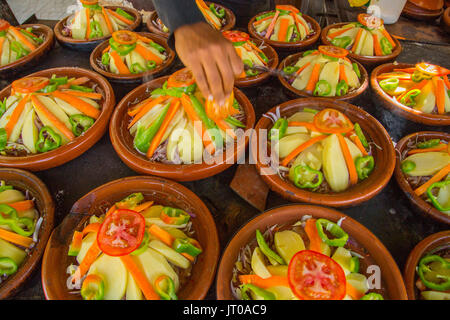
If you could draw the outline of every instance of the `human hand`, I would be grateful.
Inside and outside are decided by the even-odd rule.
[[[219,31],[215,30],[205,22],[200,22],[195,24],[183,26],[175,30],[175,45],[177,53],[184,65],[192,71],[200,90],[204,96],[208,98],[212,97],[218,105],[223,105],[225,101],[232,91],[235,79],[243,72],[243,64],[230,41],[226,40]]]

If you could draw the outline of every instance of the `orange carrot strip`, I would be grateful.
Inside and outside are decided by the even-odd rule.
[[[448,91],[449,89],[450,91],[450,81],[446,75],[444,75],[443,78],[445,85]]]
[[[450,174],[450,164],[448,164],[448,165],[435,174],[435,175],[422,185],[413,191],[417,194],[416,195],[420,196],[427,191],[428,187],[432,185],[434,183],[439,181],[445,177],[449,172]]]
[[[2,49],[5,39],[7,38],[5,37],[0,37],[0,57],[2,53]]]
[[[288,122],[288,124],[289,127],[294,127],[301,126],[306,127],[308,130],[313,131],[319,131],[319,130],[313,123],[307,122],[302,122],[292,121]]]
[[[36,46],[27,39],[16,27],[10,26],[10,28],[9,28],[14,34],[26,47],[32,51],[36,49]]]
[[[304,28],[307,36],[308,35],[310,34],[309,27],[295,14],[291,12],[291,14],[290,14],[294,19],[295,22],[297,22],[297,27],[298,29],[298,24],[301,24]]]
[[[85,256],[81,262],[79,266],[75,272],[72,278],[72,281],[76,281],[82,278],[89,270],[91,266],[95,261],[100,254],[101,250],[98,246],[97,241],[94,241],[88,250]]]
[[[149,228],[149,232],[161,241],[170,247],[172,247],[172,245],[175,239],[172,235],[158,226],[154,224],[152,224]]]
[[[445,87],[444,82],[441,78],[436,76],[437,77],[433,77],[432,81],[433,83],[434,91],[436,98],[436,103],[439,115],[440,114],[444,114],[445,112],[445,95],[448,93],[445,91]]]
[[[140,269],[133,259],[130,255],[127,255],[119,257],[125,266],[132,276],[136,283],[139,287],[147,300],[160,300],[159,295],[155,291],[143,272]]]
[[[107,26],[108,29],[111,34],[114,32],[111,22],[109,18],[109,17],[105,11],[105,9],[102,5],[102,13],[105,19]]]
[[[90,39],[89,38],[91,32],[90,23],[90,9],[88,8],[86,8],[86,23],[87,25],[85,37],[86,39]]]
[[[289,287],[289,285],[287,277],[277,276],[272,276],[268,278],[264,279],[260,277],[255,274],[250,274],[252,275],[241,275],[240,274],[239,279],[242,284],[253,284],[259,287],[264,289],[272,287],[277,286]]]
[[[329,33],[327,36],[328,38],[333,39],[338,36],[353,28],[354,27],[347,27],[349,28],[345,28],[334,32],[333,33]]]
[[[446,145],[448,144],[442,144],[438,145],[440,146],[430,148],[420,149],[413,149],[409,151],[408,150],[408,155],[413,154],[431,152],[442,151],[446,150],[448,146]]]
[[[362,143],[359,138],[356,134],[352,134],[354,135],[351,135],[351,139],[355,144],[364,156],[367,156],[368,154]]]
[[[406,40],[406,38],[401,36],[395,35],[392,36],[395,38],[401,40]]]
[[[153,43],[154,41],[146,37],[139,35],[137,35],[138,39],[145,43]]]
[[[389,33],[388,33],[386,29],[383,28],[381,31],[383,34],[388,40],[394,49],[395,46],[396,48],[396,44]]]
[[[181,253],[181,255],[182,255],[192,262],[196,261],[194,260],[196,259],[192,256],[186,253]]]
[[[356,184],[358,181],[358,177],[355,165],[352,157],[347,144],[344,138],[341,134],[337,134],[338,140],[339,138],[339,143],[345,159],[347,165],[348,173],[349,171],[350,182],[352,185]]]
[[[394,72],[398,72],[413,73],[416,71],[416,68],[407,68],[399,69],[401,68],[396,68],[395,67]]]
[[[102,52],[102,54],[107,53],[105,52],[109,51],[110,47],[111,48],[109,44]]]
[[[87,77],[79,77],[81,78],[72,79],[74,80],[69,80],[67,84],[58,86],[58,89],[66,89],[70,88],[71,85],[81,85],[86,83],[90,81],[91,80]]]
[[[355,300],[360,300],[364,295],[365,294],[359,291],[348,282],[346,284],[346,294],[347,294]]]
[[[320,63],[316,63],[313,68],[311,75],[306,86],[305,91],[309,92],[313,92],[317,83],[319,79],[320,73],[321,64]]]
[[[310,62],[307,63],[301,67],[297,70],[296,75],[298,75],[304,70],[312,63]]]
[[[159,104],[166,100],[168,98],[165,96],[160,96],[153,100],[150,100],[146,103],[142,105],[136,115],[132,120],[128,126],[128,130],[129,129],[140,119],[148,112],[154,107]]]
[[[304,228],[307,235],[310,241],[309,251],[310,250],[311,250],[322,253],[322,241],[318,233],[317,227],[316,224],[316,219],[311,218],[307,220],[306,221],[305,228]]]
[[[255,26],[261,24],[262,22],[273,18],[273,16],[268,16],[266,17],[254,22],[253,25]]]
[[[287,35],[287,31],[289,26],[289,20],[287,19],[284,18],[280,19],[280,27],[278,33],[278,41],[285,41],[286,35]]]
[[[359,42],[362,35],[363,30],[364,29],[360,28],[356,36],[355,41],[352,47],[351,51],[354,52],[355,52],[358,45],[358,41]]]
[[[0,238],[4,240],[12,243],[18,245],[28,248],[33,242],[33,239],[28,237],[22,236],[16,233],[5,230],[1,228],[0,229]]]
[[[157,64],[161,64],[163,61],[161,58],[156,55],[150,50],[139,44],[137,44],[135,49],[137,53],[141,55],[144,59],[148,60],[152,60],[156,62]]]
[[[70,104],[75,108],[86,115],[95,119],[97,119],[100,115],[100,110],[97,109],[90,104],[79,98],[61,91],[56,90],[53,93],[54,96]]]
[[[265,37],[267,39],[269,39],[274,29],[280,11],[276,10],[276,12],[269,26],[268,27]]]
[[[20,101],[12,113],[8,122],[5,127],[4,127],[8,137],[10,137],[11,134],[14,127],[18,121],[21,115],[25,108],[26,103],[30,100],[29,99],[30,95],[27,95]]]
[[[410,90],[407,90],[402,94],[399,96],[398,96],[397,100],[400,101],[409,91],[417,89],[421,90],[428,82],[430,80],[423,79],[425,80],[423,80],[409,89]]]
[[[311,139],[306,142],[302,144],[291,152],[287,157],[285,157],[281,163],[282,166],[287,166],[291,160],[292,160],[301,152],[307,148],[320,141],[326,138],[328,136],[326,135],[322,135]]]
[[[234,139],[236,139],[237,138],[232,127],[223,119],[217,119],[215,120],[214,120],[219,128],[225,132],[227,134]]]
[[[154,201],[148,201],[146,202],[145,202],[139,205],[132,209],[134,210],[132,211],[141,212],[147,209],[153,205]]]
[[[178,99],[173,99],[161,126],[158,131],[155,135],[150,144],[149,148],[147,152],[147,157],[150,159],[159,145],[165,132],[170,124],[170,123],[178,110],[180,104],[180,100]]]
[[[383,56],[383,54],[380,43],[378,40],[378,36],[375,34],[373,34],[373,41],[374,51],[376,56]]]
[[[200,0],[196,0],[197,5],[199,9],[207,21],[212,25],[213,25],[216,30],[219,30],[221,26],[216,23],[209,15],[206,11],[206,10],[210,10],[209,9],[206,4],[202,1]]]
[[[114,212],[114,210],[115,212],[117,208],[116,205],[112,205],[114,206],[111,206],[107,212],[106,211],[105,217]]]
[[[110,54],[114,60],[114,62],[119,72],[119,74],[129,74],[131,73],[128,68],[122,60],[117,52],[113,50],[113,51],[110,52]]]
[[[106,9],[105,7],[105,9],[108,13],[112,15],[116,18],[129,25],[132,25],[134,22],[124,17],[109,9]]]
[[[340,81],[344,80],[347,84],[348,83],[348,79],[346,74],[345,71],[345,66],[344,64],[340,64],[339,78],[339,82]]]
[[[102,94],[93,92],[86,92],[75,90],[65,90],[61,92],[80,97],[84,97],[96,100],[99,100],[103,98]]]
[[[132,117],[139,113],[139,112],[148,102],[152,101],[152,98],[147,98],[135,106],[130,108],[127,112],[127,114],[131,117]]]
[[[23,200],[25,201],[20,201],[13,203],[9,203],[8,205],[13,208],[17,211],[25,211],[33,208],[34,207],[34,203],[33,200]]]
[[[88,225],[82,230],[83,237],[89,233],[97,233],[99,231],[101,224],[102,223],[92,223]]]

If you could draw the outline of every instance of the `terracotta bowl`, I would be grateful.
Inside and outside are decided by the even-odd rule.
[[[37,177],[29,172],[17,169],[7,168],[0,168],[0,179],[22,191],[28,190],[35,199],[35,203],[40,214],[43,220],[39,229],[38,237],[38,241],[16,273],[0,284],[0,300],[4,299],[11,296],[19,290],[20,286],[24,284],[28,277],[30,277],[40,261],[53,228],[54,218],[54,204],[51,196],[45,184]]]
[[[367,89],[369,82],[369,77],[367,72],[363,66],[359,62],[352,58],[350,58],[350,61],[355,63],[358,65],[361,75],[362,79],[360,79],[361,85],[358,89],[351,92],[343,96],[339,97],[330,97],[330,99],[337,100],[351,101],[360,95]],[[303,90],[299,90],[293,87],[284,77],[279,74],[278,78],[281,83],[289,92],[294,94],[291,96],[312,97],[316,97]],[[279,70],[283,70],[284,67],[294,65],[303,56],[303,52],[293,54],[287,57],[282,61],[278,67]]]
[[[167,38],[169,37],[170,33],[166,33],[159,29],[157,21],[158,17],[157,11],[153,11],[149,16],[146,21],[146,26],[149,31]],[[205,1],[205,2],[208,6],[212,3],[213,3],[221,8],[225,9],[225,14],[226,24],[219,30],[221,31],[225,31],[233,29],[236,23],[236,17],[233,12],[229,9],[219,4],[213,2]]]
[[[441,16],[444,10],[442,5],[439,7],[435,6],[441,1],[430,1],[431,6],[428,7],[438,8],[436,9],[426,9],[425,7],[421,7],[412,3],[412,2],[408,1],[405,5],[401,15],[417,20],[431,21],[435,20]],[[428,0],[427,3],[428,5]]]
[[[187,283],[177,294],[180,299],[198,300],[204,298],[214,278],[220,250],[217,229],[213,218],[210,212],[203,202],[192,192],[185,187],[172,181],[156,177],[135,176],[124,178],[107,183],[91,191],[76,202],[62,224],[57,227],[52,234],[45,251],[42,267],[42,281],[44,293],[48,300],[69,300],[82,299],[79,295],[70,294],[67,289],[66,284],[67,277],[66,268],[74,259],[66,255],[75,229],[81,228],[81,224],[94,214],[103,214],[113,204],[134,192],[142,192],[145,197],[155,199],[155,202],[165,205],[178,207],[196,215],[192,220],[196,238],[203,246],[203,252],[199,257],[192,270],[192,275]]]
[[[38,48],[29,54],[22,58],[14,62],[10,63],[6,65],[0,66],[0,78],[4,78],[11,77],[18,73],[26,70],[40,61],[52,48],[54,44],[54,35],[52,29],[45,25],[39,24],[27,24],[18,26],[22,29],[25,29],[30,27],[33,28],[33,33],[44,36],[44,42],[38,46]]]
[[[104,96],[101,103],[102,109],[99,117],[91,128],[82,135],[69,143],[54,150],[48,152],[24,156],[0,156],[0,166],[7,167],[12,167],[34,171],[39,171],[48,169],[59,166],[79,156],[91,147],[102,137],[106,130],[113,109],[115,105],[115,99],[113,90],[110,84],[100,75],[92,71],[80,68],[68,67],[63,67],[43,70],[27,76],[38,76],[51,77],[54,73],[58,76],[79,77],[85,76],[91,79],[91,82],[96,83]],[[0,99],[2,100],[10,95],[11,89],[11,84],[0,91]]]
[[[220,173],[234,164],[239,157],[243,154],[248,143],[248,139],[245,140],[245,144],[239,145],[234,151],[232,155],[227,155],[228,159],[210,164],[203,163],[199,164],[190,164],[186,165],[166,164],[159,162],[151,162],[143,155],[136,150],[133,145],[133,138],[130,134],[127,128],[130,119],[127,113],[130,103],[143,100],[143,97],[148,97],[151,90],[162,87],[163,83],[168,79],[168,75],[143,84],[132,91],[123,98],[117,106],[113,114],[110,125],[110,137],[114,148],[124,163],[132,169],[139,173],[164,177],[180,181],[190,181],[202,179]],[[255,116],[253,108],[249,100],[240,90],[235,88],[234,93],[235,97],[243,108],[247,117],[246,124],[246,129],[253,128],[255,121]]]
[[[353,52],[349,52],[349,57],[355,59],[367,68],[372,68],[378,65],[389,62],[394,61],[396,58],[402,51],[402,47],[399,41],[395,38],[392,38],[396,45],[391,54],[384,56],[365,56],[354,54]],[[323,44],[328,45],[332,45],[330,41],[327,39],[327,35],[330,29],[334,28],[338,28],[348,24],[348,22],[343,23],[339,23],[330,25],[326,27],[322,30],[321,36],[321,40]]]
[[[382,90],[377,80],[378,75],[384,73],[393,71],[396,68],[410,68],[416,66],[413,64],[407,64],[403,63],[395,64],[389,63],[380,66],[374,69],[371,75],[371,79],[370,80],[372,89],[383,106],[387,109],[411,121],[432,126],[446,126],[450,125],[450,115],[427,114],[413,109],[404,105],[392,98]]]
[[[141,83],[145,79],[152,78],[156,75],[160,74],[169,68],[172,64],[175,58],[176,54],[167,44],[167,40],[164,38],[154,34],[145,32],[139,32],[139,34],[146,37],[151,39],[158,44],[164,47],[168,55],[166,60],[160,65],[153,70],[142,73],[125,75],[117,74],[107,71],[101,67],[101,59],[103,50],[109,45],[108,39],[96,47],[90,56],[90,63],[91,67],[98,73],[102,75],[112,82],[123,83]]]
[[[272,46],[277,49],[285,51],[298,51],[310,46],[316,43],[320,36],[321,30],[320,25],[311,17],[305,14],[301,15],[311,26],[314,31],[314,34],[308,38],[304,40],[296,42],[288,42],[274,41],[263,37],[258,34],[252,24],[256,21],[256,17],[271,11],[265,11],[267,12],[262,12],[258,14],[251,19],[248,24],[248,30],[251,35],[251,37],[259,39]]]
[[[442,14],[441,24],[444,30],[448,33],[450,33],[450,7],[445,10],[443,16]]]
[[[412,188],[406,179],[404,174],[401,169],[401,162],[400,155],[407,149],[407,145],[409,141],[414,141],[419,138],[430,139],[438,138],[446,141],[450,144],[450,134],[442,132],[417,132],[404,137],[397,143],[396,148],[397,151],[396,154],[397,159],[394,173],[398,184],[403,191],[406,195],[408,199],[424,213],[441,222],[445,223],[450,224],[450,216],[438,210],[433,206],[415,194]]]
[[[405,266],[404,273],[404,279],[407,293],[409,300],[418,300],[419,298],[415,287],[415,283],[418,278],[416,274],[416,268],[421,258],[430,252],[436,249],[441,247],[450,245],[450,230],[447,230],[433,234],[424,239],[416,245],[409,255]]]
[[[78,39],[74,39],[67,37],[62,34],[62,31],[67,20],[71,15],[69,15],[61,20],[55,25],[54,30],[57,39],[60,44],[65,47],[73,50],[84,51],[88,52],[94,50],[94,48],[106,39],[110,38],[110,35],[90,40]],[[104,7],[115,11],[118,7],[125,11],[129,14],[135,17],[134,23],[126,29],[133,30],[137,29],[141,25],[142,19],[141,14],[135,9],[127,7],[117,6],[106,6]]]
[[[371,140],[377,145],[381,147],[382,151],[377,148],[372,148],[372,152],[375,162],[375,168],[368,178],[343,192],[329,194],[317,193],[298,188],[292,182],[283,179],[277,174],[272,171],[269,164],[262,162],[260,157],[254,157],[257,159],[256,166],[263,179],[271,189],[286,199],[295,202],[304,202],[335,207],[346,207],[355,206],[374,197],[386,186],[392,175],[395,164],[395,151],[390,136],[381,124],[372,116],[361,108],[355,106],[342,101],[320,98],[303,98],[289,101],[273,108],[266,113],[270,112],[275,113],[278,107],[282,116],[290,116],[306,107],[319,110],[326,108],[332,108],[343,112],[353,123],[358,122],[369,141]],[[260,129],[264,129],[269,130],[273,124],[271,120],[263,116],[258,122],[255,129],[259,141],[261,137],[260,133]],[[267,155],[270,156],[270,147],[267,147]],[[252,148],[252,154],[255,154],[257,148]]]
[[[254,86],[260,84],[270,78],[270,73],[264,72],[252,77],[248,77],[242,78],[235,80],[235,85],[238,87],[247,87]],[[279,61],[278,56],[275,50],[271,46],[259,39],[250,39],[259,47],[262,43],[264,46],[262,50],[269,60],[268,68],[275,69],[278,65]]]
[[[381,274],[389,299],[396,300],[407,300],[406,291],[400,271],[392,256],[379,239],[366,228],[355,220],[338,211],[323,207],[307,205],[287,205],[269,210],[253,219],[241,228],[230,241],[223,254],[220,262],[217,277],[216,290],[217,300],[229,300],[234,299],[231,290],[232,271],[240,250],[244,246],[253,240],[257,229],[263,230],[276,224],[282,225],[297,222],[305,215],[310,215],[316,218],[324,218],[335,222],[342,218],[345,218],[342,223],[342,228],[364,248],[367,250],[370,255],[381,269]]]
[[[408,0],[409,3],[423,9],[428,10],[432,10],[430,11],[436,10],[440,10],[444,5],[444,0]]]

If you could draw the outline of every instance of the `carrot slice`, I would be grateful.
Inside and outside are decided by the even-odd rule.
[[[0,37],[0,57],[2,53],[2,51],[3,45],[6,38],[7,37]]]
[[[172,235],[158,226],[154,224],[152,224],[149,228],[149,232],[154,236],[164,243],[170,247],[172,247],[172,245],[175,239]]]
[[[355,165],[352,157],[347,144],[344,138],[341,134],[337,134],[338,140],[339,138],[339,143],[345,159],[350,178],[350,182],[352,185],[357,183],[358,181],[358,177]]]
[[[296,75],[298,75],[304,70],[312,63],[310,62],[306,63],[305,65],[301,67],[297,70]]]
[[[328,136],[326,135],[322,135],[311,139],[306,142],[302,144],[291,152],[287,157],[285,157],[281,163],[282,166],[287,166],[291,160],[292,160],[301,152],[307,148],[320,141],[326,138]]]
[[[347,84],[348,83],[348,79],[346,74],[345,71],[345,66],[344,64],[340,64],[339,78],[339,82],[340,81],[344,80]]]
[[[383,56],[383,54],[380,43],[378,40],[378,36],[375,34],[373,34],[373,41],[374,51],[376,56]]]
[[[354,134],[350,136],[351,139],[355,144],[364,156],[367,156],[368,154],[362,143],[359,138],[356,134]]]
[[[132,120],[128,126],[128,130],[129,129],[140,119],[148,112],[154,107],[159,104],[166,100],[168,98],[165,96],[160,96],[153,100],[149,100],[148,102],[141,106],[138,112],[134,118]]]
[[[82,230],[83,237],[89,233],[97,233],[100,228],[101,224],[102,223],[92,223],[88,225]]]
[[[106,213],[105,216],[107,216],[115,211],[116,211],[117,208],[116,205],[113,205],[113,207],[112,205]]]
[[[312,93],[314,90],[317,82],[318,82],[320,74],[321,65],[320,63],[316,63],[313,68],[311,75],[306,86],[305,91],[310,92]]]
[[[11,243],[22,246],[27,248],[34,242],[33,239],[28,237],[22,236],[16,233],[5,230],[1,228],[0,229],[0,238]]]
[[[10,136],[14,127],[19,119],[21,115],[24,110],[26,104],[29,100],[30,95],[26,95],[18,104],[12,113],[10,118],[8,122],[5,127],[4,127],[8,137]]]
[[[287,277],[277,276],[272,276],[268,278],[264,279],[260,277],[255,274],[250,274],[252,275],[241,275],[240,274],[239,279],[242,284],[253,284],[259,287],[264,289],[272,287],[277,286],[289,287],[289,285]]]
[[[174,99],[171,103],[171,104],[165,118],[158,131],[155,135],[150,144],[149,148],[147,152],[147,158],[151,158],[161,141],[164,134],[173,118],[178,110],[180,104],[180,100],[178,99]]]
[[[111,51],[110,54],[111,56],[114,60],[114,62],[119,72],[119,74],[129,74],[131,73],[128,68],[122,60],[119,55],[116,51]]]
[[[306,222],[305,227],[305,231],[310,241],[310,245],[309,250],[311,250],[322,253],[322,241],[318,233],[317,227],[316,224],[316,219],[309,218]]]
[[[100,115],[100,110],[97,109],[90,104],[81,99],[78,98],[72,95],[57,90],[53,92],[54,96],[70,104],[75,108],[86,115],[95,119],[97,119]]]
[[[33,95],[31,98],[34,108],[44,114],[53,125],[65,136],[70,140],[73,140],[75,137],[72,131],[51,112],[47,109],[45,105],[35,96]],[[54,93],[56,92],[55,90]]]
[[[450,91],[450,81],[446,75],[444,75],[443,78],[445,85],[448,91],[449,89]]]
[[[90,247],[85,256],[81,262],[78,268],[75,272],[72,278],[72,281],[76,281],[82,278],[89,270],[91,266],[95,261],[100,254],[101,252],[100,248],[98,246],[97,241],[94,241],[92,245]]]
[[[302,126],[307,128],[308,130],[313,131],[321,131],[312,123],[308,122],[304,122],[290,121],[289,123],[288,121],[288,126],[291,127]]]
[[[448,165],[435,174],[435,175],[422,185],[413,191],[417,194],[416,195],[420,196],[427,191],[428,187],[432,185],[434,183],[439,181],[445,177],[449,172],[450,174],[450,164],[448,164]]]
[[[310,30],[308,26],[295,14],[291,13],[291,15],[297,23],[297,24],[301,24],[304,28],[306,32],[306,35],[309,35],[310,34]]]
[[[253,25],[255,26],[261,24],[262,22],[273,18],[273,16],[268,16],[266,17],[254,22]]]
[[[434,90],[435,95],[436,97],[436,101],[437,109],[439,114],[444,114],[445,112],[445,96],[446,94],[444,82],[440,77],[433,77],[432,79]]]
[[[398,72],[413,73],[416,71],[416,68],[407,68],[399,69],[395,68],[394,71],[394,72]]]
[[[80,77],[75,79],[69,80],[67,84],[58,86],[58,89],[66,89],[70,88],[71,85],[81,85],[86,83],[90,81],[91,80],[87,77]]]
[[[390,34],[388,33],[386,29],[383,28],[381,31],[383,34],[388,40],[392,46],[393,48],[397,46],[396,45]]]
[[[36,49],[36,46],[27,39],[16,27],[10,26],[10,28],[9,28],[14,34],[26,47],[32,51]]]
[[[207,21],[212,25],[213,25],[216,30],[219,30],[221,26],[217,25],[217,24],[209,15],[206,11],[206,10],[210,10],[209,9],[205,3],[201,0],[196,0],[196,5],[197,3],[198,8],[201,12]]]
[[[137,44],[135,49],[137,53],[141,55],[144,59],[148,60],[152,60],[156,62],[157,64],[161,64],[163,61],[161,58],[156,55],[150,50],[139,44]]]
[[[132,209],[134,210],[132,211],[141,212],[147,209],[153,205],[154,201],[148,201],[139,205]]]
[[[346,294],[347,294],[352,297],[352,299],[356,300],[360,300],[364,295],[365,294],[359,291],[348,282],[346,284]]]
[[[345,28],[334,32],[327,35],[328,38],[333,39],[338,36],[344,33],[353,28],[354,27],[347,27],[349,28]]]
[[[265,37],[267,39],[269,39],[274,29],[280,11],[276,10],[276,12],[269,26],[268,27]]]
[[[125,23],[129,25],[132,25],[134,22],[124,17],[109,9],[106,9],[105,7],[105,9],[108,13],[112,15],[116,18]]]
[[[107,26],[108,29],[111,34],[114,32],[112,31],[114,31],[110,20],[109,17],[105,11],[105,9],[102,5],[102,13],[105,19]]]
[[[446,150],[448,148],[447,144],[443,144],[443,143],[439,145],[440,146],[430,148],[422,149],[413,149],[408,152],[408,155],[413,154],[431,152],[437,152]]]
[[[160,300],[159,295],[155,291],[143,272],[140,269],[133,259],[130,255],[127,255],[119,257],[125,266],[132,276],[136,283],[139,287],[147,300]]]
[[[91,92],[86,92],[75,90],[65,90],[61,92],[80,97],[84,97],[96,100],[98,100],[102,99],[103,96],[99,93]]]
[[[102,54],[103,54],[109,51],[111,47],[110,46],[109,44],[102,52]]]
[[[90,21],[90,9],[88,8],[86,8],[86,23],[87,25],[85,37],[86,39],[90,39],[89,38],[91,32]]]
[[[421,90],[428,82],[430,80],[423,79],[425,80],[423,80],[409,89],[410,90],[407,90],[402,94],[399,96],[398,96],[397,100],[400,101],[409,91],[417,89]]]
[[[363,32],[363,30],[364,29],[360,28],[356,36],[355,41],[352,47],[351,51],[354,52],[355,52],[361,37]]]
[[[290,20],[282,18],[284,19],[280,19],[280,26],[278,34],[278,41],[285,41],[285,40],[287,33],[289,25],[289,21]]]
[[[215,121],[218,127],[231,137],[234,139],[236,139],[237,138],[232,127],[223,119],[216,119]]]
[[[9,206],[13,208],[17,211],[25,211],[34,208],[34,204],[33,200],[23,200],[25,201],[20,201],[13,203],[8,204]]]

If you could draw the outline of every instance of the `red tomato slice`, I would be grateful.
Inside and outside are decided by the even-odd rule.
[[[314,120],[314,124],[321,132],[328,133],[345,133],[350,131],[353,129],[353,125],[351,121],[341,112],[334,109],[328,108],[324,109],[315,115]]]
[[[247,33],[239,31],[234,30],[231,30],[227,31],[223,31],[222,33],[225,38],[233,42],[249,41],[249,36]]]
[[[359,14],[357,19],[359,23],[360,23],[369,28],[374,29],[381,27],[384,23],[384,21],[376,16],[365,13],[361,13],[363,14]]]
[[[10,25],[9,22],[3,19],[0,19],[0,31],[2,31],[8,29]]]
[[[423,62],[416,65],[416,69],[426,74],[433,76],[442,76],[450,74],[450,70],[447,69],[436,65]]]
[[[14,81],[12,84],[12,88],[13,88],[15,92],[22,93],[32,93],[37,91],[43,88],[50,82],[48,78],[42,77],[26,77]]]
[[[138,37],[134,32],[127,30],[120,30],[113,33],[112,36],[114,40],[115,41],[120,44],[127,45],[131,45],[135,43],[137,41]]]
[[[333,46],[329,45],[322,45],[318,47],[319,52],[325,55],[326,55],[337,58],[343,58],[347,56],[349,52],[346,49]]]
[[[97,234],[97,242],[100,249],[106,254],[112,256],[121,256],[129,254],[138,248],[143,240],[145,231],[145,218],[139,213],[131,210],[123,209],[119,209],[106,217]]]
[[[300,299],[305,300],[340,300],[344,298],[346,293],[346,279],[344,271],[339,264],[327,256],[315,251],[307,250],[302,250],[295,254],[291,260],[288,267],[288,279],[289,285],[294,294]]]
[[[167,83],[169,87],[185,87],[194,84],[195,82],[194,76],[190,70],[186,68],[177,71],[171,75],[168,79],[168,83]]]

